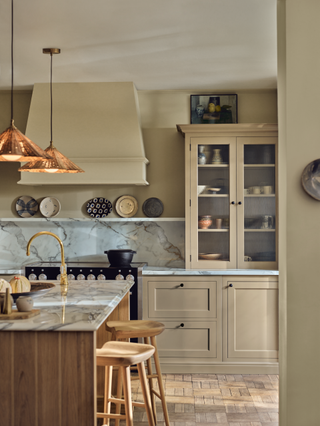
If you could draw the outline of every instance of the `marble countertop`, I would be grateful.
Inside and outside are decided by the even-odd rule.
[[[94,331],[98,329],[103,322],[110,314],[133,285],[133,281],[117,281],[113,280],[103,281],[74,281],[69,282],[68,293],[66,297],[61,296],[60,283],[57,281],[49,280],[56,285],[46,294],[38,298],[34,299],[34,309],[40,309],[40,315],[24,320],[0,320],[0,331],[66,331]]]
[[[279,275],[279,271],[275,270],[269,270],[247,269],[227,269],[205,270],[194,270],[178,268],[171,268],[161,267],[147,266],[143,268],[142,274],[145,276],[150,275],[161,275],[165,276],[174,275],[178,276],[189,275],[187,276],[196,275],[229,275],[227,276],[234,275],[244,275],[248,276],[259,275]]]

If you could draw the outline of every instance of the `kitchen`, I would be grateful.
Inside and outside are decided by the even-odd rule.
[[[285,157],[291,165],[289,177],[294,179],[286,206],[284,195],[280,199],[280,217],[287,226],[280,227],[280,253],[284,254],[284,246],[286,227],[290,233],[289,261],[288,266],[280,259],[283,275],[287,275],[290,282],[288,293],[290,305],[288,328],[289,334],[288,355],[286,339],[280,339],[280,369],[283,353],[283,398],[290,408],[287,415],[285,408],[282,415],[290,418],[289,425],[302,424],[316,424],[317,414],[316,404],[312,404],[312,395],[318,395],[313,381],[309,381],[310,374],[316,372],[315,363],[317,347],[302,352],[302,348],[308,348],[310,344],[306,330],[313,330],[318,323],[316,309],[314,303],[318,289],[316,285],[318,274],[316,252],[316,244],[312,243],[310,252],[315,253],[305,260],[305,265],[301,267],[301,247],[309,247],[316,230],[317,204],[300,190],[299,177],[305,165],[317,157],[316,147],[312,141],[317,140],[317,129],[313,126],[317,105],[313,95],[316,90],[316,68],[309,73],[308,81],[300,82],[300,67],[313,60],[312,48],[314,41],[307,38],[308,49],[296,42],[302,40],[301,33],[296,35],[290,27],[286,32],[287,43],[292,43],[304,57],[304,63],[298,63],[292,52],[288,59],[290,67],[287,71],[293,80],[288,81],[287,93],[293,93],[300,88],[299,94],[304,96],[309,112],[303,125],[296,120],[296,111],[293,107],[295,99],[291,101],[287,111],[290,128],[290,145],[285,153],[284,143],[280,147],[280,158],[281,170],[285,173]],[[184,218],[184,152],[183,139],[176,129],[176,124],[189,123],[189,95],[198,91],[178,90],[164,91],[156,90],[138,90],[141,120],[146,156],[150,162],[147,173],[149,187],[109,186],[103,194],[113,202],[122,194],[131,194],[139,200],[139,210],[136,217],[143,217],[141,206],[146,198],[159,197],[164,203],[164,218]],[[86,201],[100,194],[102,187],[98,186],[94,187],[78,186],[75,193],[74,188],[52,186],[48,188],[22,186],[17,184],[20,178],[17,168],[10,164],[1,164],[1,182],[6,182],[1,191],[1,218],[17,218],[14,208],[14,200],[24,194],[32,195],[37,201],[48,195],[57,197],[61,202],[62,210],[58,218],[83,218],[82,209]],[[236,90],[239,97],[239,123],[277,123],[277,92],[273,89],[256,91]],[[25,130],[31,95],[31,90],[18,92],[15,96],[16,109],[15,122],[21,131]],[[293,6],[289,7],[291,23],[297,23],[296,28],[305,28],[305,35],[309,29],[308,22],[318,15],[318,6],[314,5],[308,11],[303,8],[303,16],[308,16],[305,22],[300,20],[301,10],[296,10]],[[4,231],[8,230],[18,236],[26,232],[25,240],[40,229],[34,222],[28,222],[26,230],[21,231],[21,221],[5,225]],[[10,116],[10,93],[1,91],[1,128],[6,129]],[[283,119],[284,98],[282,66],[279,76],[280,91],[279,122]],[[282,309],[280,319],[280,327],[286,323],[284,315],[286,296],[284,285],[280,291],[280,305]],[[183,221],[174,220],[174,229],[179,222],[181,226],[173,246],[183,246],[184,230]],[[301,213],[301,217],[310,218],[302,221],[298,231],[295,224],[296,218],[293,214],[286,216],[286,209]],[[297,283],[307,279],[313,290],[306,293]],[[304,326],[296,328],[295,311],[305,318]],[[165,257],[164,265],[168,266],[172,260],[165,247],[160,250]],[[280,191],[285,194],[284,175],[281,175]],[[2,258],[6,263],[13,258],[2,252]],[[299,148],[302,135],[304,142],[304,151]],[[291,389],[296,388],[295,393],[287,391],[287,380]],[[305,353],[309,353],[302,369],[301,360],[305,358]],[[161,221],[160,227],[167,227],[170,234],[169,225]],[[62,220],[54,228],[64,227]],[[24,252],[18,248],[19,260]],[[142,258],[137,257],[138,262],[146,260],[142,253]],[[63,145],[63,151],[68,155],[67,146]],[[298,332],[303,342],[293,335]],[[46,81],[46,73],[44,69],[42,81]],[[101,243],[102,250],[110,248]],[[109,217],[117,219],[115,212]],[[16,245],[11,251],[16,255]],[[48,138],[41,145],[47,146]],[[280,8],[280,24],[283,16]],[[314,227],[308,227],[308,223],[313,223]],[[99,249],[92,254],[103,252]],[[159,267],[159,257],[155,255]],[[278,37],[283,36],[280,30]],[[285,138],[283,132],[280,137]],[[173,257],[178,260],[179,255]]]

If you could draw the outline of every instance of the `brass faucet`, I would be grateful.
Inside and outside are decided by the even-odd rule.
[[[37,236],[44,235],[50,235],[58,240],[61,250],[61,264],[60,273],[61,271],[60,285],[67,286],[68,286],[68,282],[66,269],[64,253],[64,249],[63,244],[61,240],[58,236],[53,233],[46,231],[41,231],[32,236],[29,241],[27,245],[27,249],[26,253],[28,257],[30,254],[30,247],[31,243]]]

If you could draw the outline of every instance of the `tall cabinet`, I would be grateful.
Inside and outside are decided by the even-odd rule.
[[[273,270],[277,269],[278,260],[277,241],[277,124],[237,124],[215,125],[207,124],[196,125],[178,125],[178,129],[185,137],[186,185],[186,269],[256,269]]]

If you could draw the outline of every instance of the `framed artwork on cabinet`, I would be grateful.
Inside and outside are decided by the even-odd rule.
[[[212,94],[206,95],[190,95],[190,124],[219,124],[238,123],[238,105],[237,94],[220,94],[216,95]]]

